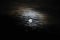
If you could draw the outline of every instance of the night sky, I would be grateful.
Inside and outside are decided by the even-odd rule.
[[[56,1],[50,0],[25,0],[27,1],[22,0],[8,1],[4,0],[6,1],[1,1],[0,5],[1,3],[0,7],[1,9],[0,10],[1,10],[0,14],[0,18],[1,22],[0,23],[1,23],[0,27],[2,27],[2,30],[6,30],[6,32],[13,32],[11,31],[16,32],[36,32],[44,33],[55,34],[60,33],[60,28],[59,23],[60,25],[59,20],[60,20],[59,17],[59,7],[60,9],[59,5],[59,1],[54,0]],[[48,14],[47,18],[48,16],[47,22],[48,20],[48,23],[45,27],[47,28],[44,28],[40,29],[42,28],[37,28],[34,30],[33,29],[29,27],[25,27],[24,22],[21,21],[25,19],[18,18],[20,17],[15,16],[15,13],[12,17],[12,15],[10,15],[11,11],[17,9],[15,10],[19,10],[16,8],[21,7],[18,5],[25,5],[26,4],[30,7],[36,9],[34,10],[39,10],[40,13],[40,11],[46,14]],[[17,22],[18,22],[18,23],[17,24]],[[44,25],[43,24],[43,26],[44,26]],[[27,29],[29,30],[26,30]],[[27,31],[24,31],[25,30]],[[37,31],[37,30],[38,30],[39,31]],[[33,30],[33,31],[32,31],[32,30]]]

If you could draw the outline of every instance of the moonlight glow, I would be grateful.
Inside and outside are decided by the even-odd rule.
[[[31,9],[33,8],[28,8],[21,10],[23,11],[21,15],[24,16],[24,20],[28,22],[25,23],[26,26],[30,26],[30,27],[34,26],[43,25],[45,21],[43,21],[44,19],[44,15],[41,13],[37,11],[33,10]]]
[[[33,28],[40,27],[44,27],[42,25],[48,24],[47,23],[47,16],[39,11],[34,9],[35,8],[24,7],[21,7],[17,8],[17,10],[13,10],[12,12],[12,16],[13,14],[22,19],[23,20],[22,24],[23,22],[23,25],[30,27],[35,27]],[[15,14],[15,13],[16,13],[17,14]]]

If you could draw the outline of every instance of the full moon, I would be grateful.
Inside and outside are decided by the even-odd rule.
[[[32,19],[27,20],[30,22],[28,23],[32,23]]]

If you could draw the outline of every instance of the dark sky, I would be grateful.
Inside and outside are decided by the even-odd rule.
[[[25,0],[19,0],[11,1],[7,0],[9,1],[3,0],[5,1],[2,0],[0,4],[2,4],[0,6],[1,10],[0,8],[1,12],[0,11],[1,19],[1,27],[5,25],[7,29],[12,29],[13,31],[14,27],[13,28],[14,25],[17,26],[14,24],[12,23],[15,23],[16,20],[9,16],[8,18],[7,15],[8,17],[7,13],[8,15],[8,11],[10,7],[11,6],[16,3],[16,2],[21,4],[24,3],[31,5],[33,4],[36,5],[34,4],[39,5],[39,9],[38,7],[37,10],[44,11],[46,11],[49,15],[50,16],[49,19],[50,22],[55,23],[48,26],[50,26],[49,30],[53,33],[60,33],[60,29],[59,22],[60,18],[59,20],[59,7],[60,9],[59,5],[59,1],[55,0],[27,0],[23,1]],[[3,28],[5,28],[4,26]],[[13,20],[14,20],[14,21],[13,22]],[[10,26],[9,27],[9,25],[10,25]],[[8,26],[8,27],[7,28],[7,26]],[[23,29],[23,28],[22,27],[22,29]]]

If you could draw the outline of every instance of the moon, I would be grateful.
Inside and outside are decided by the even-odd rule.
[[[32,19],[27,20],[30,22],[28,23],[32,23]]]

